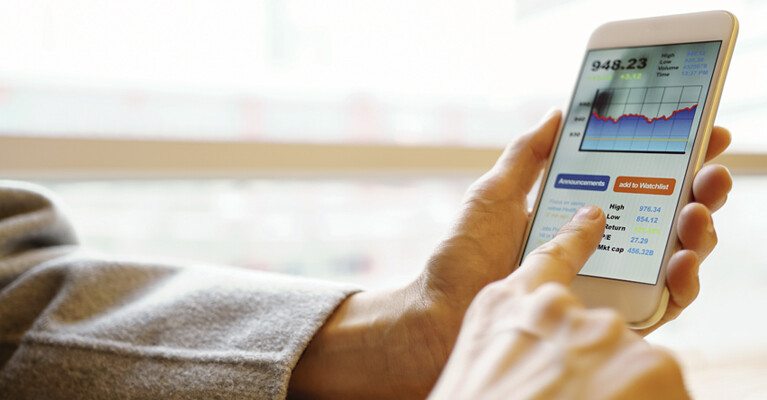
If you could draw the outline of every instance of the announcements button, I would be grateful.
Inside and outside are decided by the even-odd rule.
[[[614,192],[645,194],[660,195],[670,195],[673,193],[675,185],[675,179],[667,178],[633,177],[620,176],[616,178],[614,188],[613,187]]]
[[[556,179],[554,186],[555,188],[583,190],[600,191],[606,191],[609,186],[610,176],[594,175],[570,174],[559,174]]]

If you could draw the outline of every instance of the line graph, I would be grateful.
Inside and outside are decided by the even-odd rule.
[[[676,86],[674,87],[652,87],[598,90],[592,104],[591,111],[580,149],[582,151],[636,152],[685,153],[702,88],[701,86]]]
[[[625,114],[617,118],[617,120],[612,117],[599,116],[596,112],[592,112],[592,116],[598,119],[606,122],[609,121],[615,123],[619,123],[620,120],[624,118],[633,118],[644,119],[646,123],[652,123],[656,121],[663,120],[667,121],[673,119],[676,114],[680,114],[684,112],[690,112],[694,113],[697,107],[697,104],[690,107],[674,111],[670,116],[666,116],[656,117],[651,119],[645,115],[635,114]]]

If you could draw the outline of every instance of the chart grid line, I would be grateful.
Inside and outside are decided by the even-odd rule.
[[[611,88],[596,91],[580,148],[581,151],[631,152],[666,153],[684,153],[687,146],[698,104],[703,87],[699,85],[679,86],[626,88]]]

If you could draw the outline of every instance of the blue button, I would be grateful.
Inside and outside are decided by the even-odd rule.
[[[609,186],[610,177],[601,175],[590,175],[568,174],[559,174],[556,179],[554,186],[555,188],[566,189],[601,191],[606,191]]]

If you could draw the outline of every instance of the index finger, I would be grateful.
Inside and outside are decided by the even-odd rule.
[[[523,261],[519,269],[506,278],[515,285],[520,285],[525,291],[530,292],[547,282],[556,282],[568,286],[595,250],[602,238],[605,227],[605,216],[602,210],[595,206],[590,206],[579,209],[570,221],[560,228],[555,237],[532,251]]]

